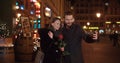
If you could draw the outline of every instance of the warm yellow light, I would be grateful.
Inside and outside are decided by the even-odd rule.
[[[46,16],[50,16],[50,15],[47,11],[45,14]]]
[[[14,7],[17,9],[19,9],[19,6]]]
[[[34,30],[34,33],[37,33],[37,30]]]
[[[90,22],[87,22],[88,27],[90,24]]]
[[[38,18],[41,18],[40,14],[39,16],[38,14]]]
[[[20,19],[16,18],[16,21],[19,22],[19,20]]]
[[[110,24],[112,22],[107,22],[109,21],[105,22],[106,24]]]
[[[120,22],[115,22],[118,24],[120,24]]]
[[[87,29],[87,26],[83,26],[83,29]]]
[[[19,13],[17,13],[17,17],[20,17],[22,15]]]
[[[100,13],[96,13],[96,15],[99,19],[101,15]]]
[[[99,27],[89,27],[89,29],[99,29]]]
[[[60,19],[62,17],[58,16],[56,17]]]
[[[38,2],[36,2],[35,5],[39,7],[40,7],[40,3]]]

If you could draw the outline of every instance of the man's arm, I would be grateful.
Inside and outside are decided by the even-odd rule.
[[[98,39],[98,32],[97,31],[93,31],[95,32],[91,34],[85,33],[84,38],[84,40],[88,43],[92,43],[97,41]]]

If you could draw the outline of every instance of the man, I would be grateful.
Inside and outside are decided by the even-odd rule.
[[[96,34],[92,34],[94,35],[90,38],[88,34],[87,36],[83,30],[79,25],[75,24],[75,20],[72,13],[70,12],[66,12],[65,15],[65,20],[64,24],[65,24],[63,28],[63,31],[64,41],[66,44],[65,48],[61,50],[66,51],[67,51],[71,54],[64,56],[64,63],[84,63],[83,60],[81,47],[82,39],[83,39],[87,42],[92,41],[90,42],[93,42],[93,40],[91,40],[91,39],[92,39],[96,40],[97,40],[97,32],[94,33]],[[90,40],[89,39],[88,41],[89,38]]]
[[[113,43],[113,47],[119,47],[119,41],[118,43],[119,38],[119,34],[118,33],[114,31],[114,33],[112,35]]]

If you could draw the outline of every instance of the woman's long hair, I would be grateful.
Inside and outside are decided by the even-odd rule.
[[[62,20],[56,17],[52,19],[48,27],[50,29],[53,31],[54,31],[54,29],[52,25],[50,25],[58,20],[59,20],[61,21]]]

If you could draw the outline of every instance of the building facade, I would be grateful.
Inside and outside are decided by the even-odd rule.
[[[97,29],[102,29],[106,30],[107,29],[107,31],[109,30],[113,30],[111,29],[116,27],[117,31],[118,29],[117,27],[119,26],[120,28],[120,24],[118,24],[120,21],[120,12],[119,14],[120,8],[120,4],[119,0],[113,0],[115,1],[111,0],[77,0],[74,5],[74,12],[77,23],[81,24],[83,26],[89,26],[87,25],[88,21],[90,23],[89,27],[97,27]],[[99,15],[97,18],[97,13],[99,13]],[[108,29],[106,28],[110,28]]]
[[[73,11],[71,9],[72,5],[71,1],[72,2],[71,0],[64,0],[64,12],[69,11]]]
[[[42,24],[49,24],[49,23],[53,17],[63,18],[64,12],[64,0],[41,0],[41,4],[42,6],[41,10],[42,14],[41,13],[42,17]],[[44,26],[43,25],[43,27],[44,27]]]
[[[20,16],[25,16],[29,17],[30,21],[31,19],[33,23],[33,27],[35,22],[36,24],[36,21],[41,21],[40,22],[40,28],[43,27],[45,27],[45,24],[49,24],[50,20],[54,17],[57,17],[62,18],[64,13],[64,0],[16,0],[16,4],[17,8],[15,11],[16,13],[15,14],[19,13],[22,15]],[[36,26],[37,25],[38,25],[39,22],[37,22]]]

